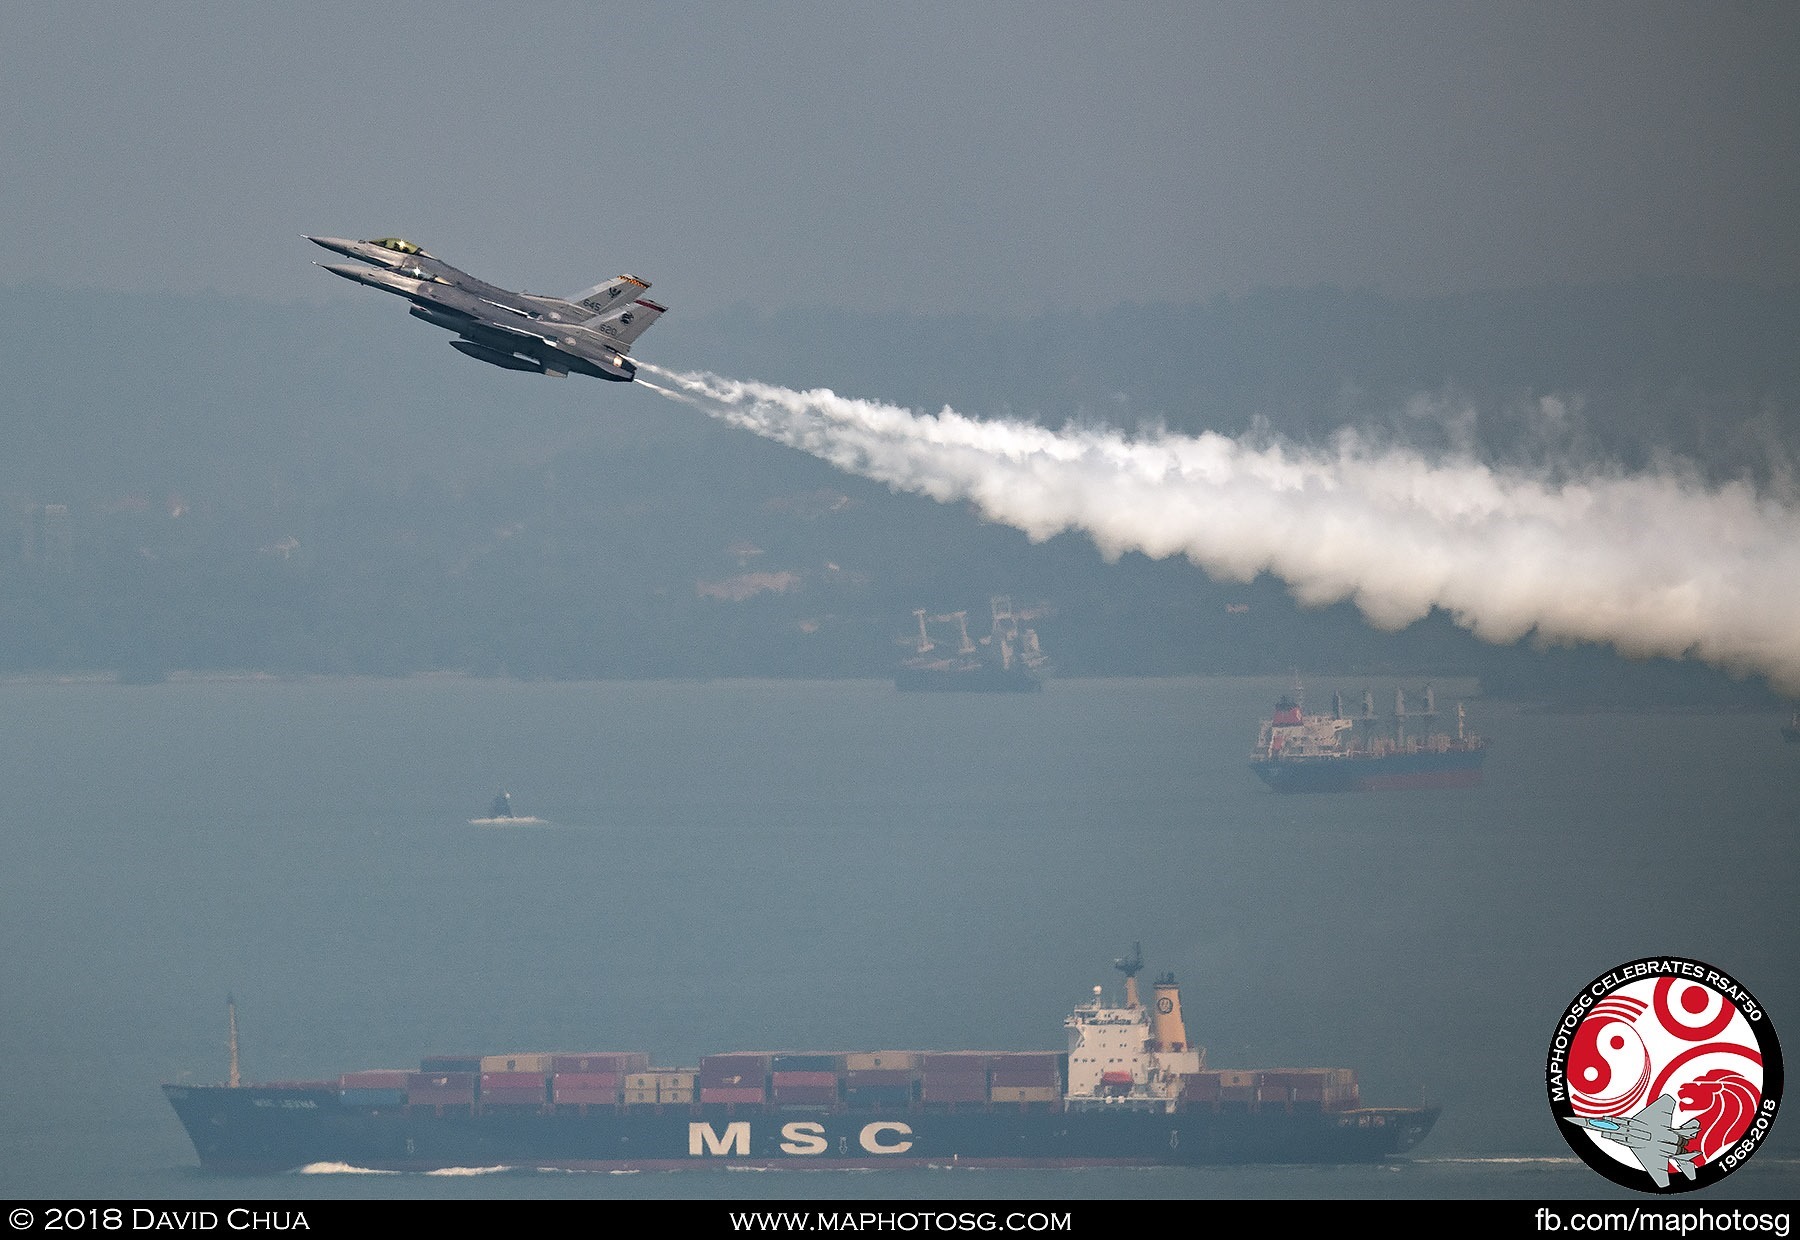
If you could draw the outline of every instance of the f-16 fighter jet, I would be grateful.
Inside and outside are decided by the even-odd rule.
[[[409,299],[413,316],[458,334],[449,344],[465,355],[503,368],[561,377],[574,373],[629,383],[637,367],[627,359],[632,343],[667,309],[641,296],[650,285],[633,275],[623,275],[565,299],[503,289],[453,267],[410,242],[393,237],[364,241],[308,236],[315,244],[370,265],[319,264],[332,273]]]
[[[1672,1095],[1664,1094],[1632,1116],[1604,1118],[1565,1117],[1565,1122],[1588,1130],[1598,1137],[1624,1145],[1660,1189],[1670,1184],[1670,1163],[1688,1179],[1696,1178],[1695,1162],[1699,1153],[1687,1151],[1687,1142],[1699,1132],[1699,1120],[1691,1120],[1679,1127],[1673,1127],[1671,1122],[1676,1103]]]

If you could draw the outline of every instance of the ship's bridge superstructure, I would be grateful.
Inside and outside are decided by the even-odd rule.
[[[1341,756],[1350,749],[1356,723],[1337,712],[1330,716],[1320,715],[1305,716],[1297,698],[1284,696],[1277,704],[1272,718],[1263,724],[1252,758],[1258,759]]]
[[[1187,1078],[1204,1068],[1204,1049],[1187,1046],[1178,986],[1172,973],[1156,981],[1154,1013],[1140,1002],[1135,972],[1141,967],[1141,954],[1116,964],[1126,975],[1126,993],[1123,1006],[1107,1004],[1100,986],[1094,987],[1092,1000],[1078,1004],[1064,1022],[1069,1046],[1065,1103],[1069,1110],[1103,1108],[1173,1110]]]

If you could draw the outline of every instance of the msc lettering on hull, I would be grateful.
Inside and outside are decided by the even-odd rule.
[[[726,1124],[722,1132],[708,1122],[692,1122],[689,1126],[689,1154],[694,1157],[715,1156],[750,1157],[752,1142],[751,1125],[747,1120]],[[857,1136],[861,1151],[879,1155],[900,1154],[912,1149],[912,1130],[908,1124],[892,1121],[878,1121],[864,1125]],[[793,1121],[782,1126],[779,1147],[782,1153],[793,1156],[816,1156],[827,1153],[829,1146],[824,1123],[812,1121]]]

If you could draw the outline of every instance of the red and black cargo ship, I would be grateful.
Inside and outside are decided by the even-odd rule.
[[[1277,701],[1272,717],[1263,723],[1251,756],[1250,767],[1263,782],[1276,792],[1388,791],[1427,788],[1465,788],[1480,785],[1487,746],[1484,739],[1467,732],[1463,705],[1457,704],[1455,735],[1436,730],[1437,710],[1432,688],[1424,689],[1424,711],[1408,715],[1404,692],[1396,691],[1394,716],[1382,721],[1375,716],[1372,695],[1365,692],[1361,716],[1346,715],[1340,694],[1334,693],[1330,714],[1305,714],[1298,689]]]
[[[1066,1017],[1067,1052],[748,1052],[706,1057],[693,1069],[654,1068],[643,1051],[429,1058],[413,1069],[360,1071],[321,1082],[163,1087],[207,1169],[236,1172],[284,1171],[322,1164],[400,1171],[499,1166],[575,1170],[678,1169],[711,1167],[1132,1166],[1262,1163],[1322,1164],[1382,1161],[1402,1154],[1423,1139],[1438,1117],[1437,1107],[1364,1107],[1352,1070],[1339,1068],[1212,1070],[1202,1048],[1188,1046],[1174,977],[1159,978],[1149,1007],[1139,1002],[1135,956],[1118,964],[1128,979],[1122,1005],[1104,1003],[1099,986]]]

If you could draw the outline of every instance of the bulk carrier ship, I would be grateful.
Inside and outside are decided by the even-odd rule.
[[[1487,742],[1466,732],[1463,705],[1457,705],[1454,737],[1434,730],[1437,713],[1433,689],[1424,689],[1424,712],[1408,717],[1404,692],[1396,689],[1394,717],[1384,721],[1375,717],[1372,694],[1365,691],[1361,718],[1347,717],[1340,694],[1334,692],[1331,714],[1305,715],[1298,688],[1277,702],[1271,719],[1263,723],[1249,765],[1266,785],[1278,792],[1327,792],[1471,787],[1480,784]]]
[[[1375,1162],[1398,1156],[1423,1140],[1439,1115],[1436,1107],[1382,1108],[1362,1106],[1353,1070],[1340,1068],[1209,1070],[1203,1049],[1188,1043],[1174,975],[1158,978],[1148,1007],[1139,999],[1140,952],[1115,965],[1126,975],[1123,1002],[1107,1003],[1099,986],[1064,1019],[1067,1052],[742,1052],[704,1057],[695,1068],[655,1068],[645,1052],[525,1053],[476,1057],[431,1056],[414,1069],[358,1071],[327,1081],[241,1085],[236,1081],[235,1042],[231,1085],[163,1085],[205,1168],[230,1172],[273,1172],[326,1163],[393,1172],[500,1166],[595,1171],[738,1167],[775,1168],[1038,1167]]]

